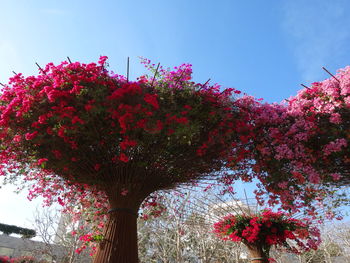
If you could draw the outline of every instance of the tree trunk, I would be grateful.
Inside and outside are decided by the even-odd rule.
[[[251,263],[268,263],[268,255],[265,255],[261,246],[253,245],[247,245],[250,256]]]
[[[109,195],[110,204],[112,208],[109,212],[109,217],[104,229],[104,240],[102,240],[99,246],[93,262],[96,263],[138,263],[138,250],[137,227],[137,214],[141,201],[132,201],[135,200],[131,196],[119,197],[116,199],[110,197],[113,195]]]

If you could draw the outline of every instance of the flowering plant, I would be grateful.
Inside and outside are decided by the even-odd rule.
[[[24,256],[13,258],[11,258],[7,256],[0,256],[0,263],[36,263],[36,262],[41,263],[45,263],[49,262],[45,260],[40,260],[40,261],[35,259],[34,257],[30,256]]]
[[[161,69],[152,76],[142,76],[136,81],[130,81],[122,76],[111,73],[106,68],[107,57],[101,57],[98,63],[83,64],[78,62],[72,63],[64,62],[57,66],[50,63],[36,76],[25,77],[17,73],[2,90],[0,98],[0,174],[13,179],[22,174],[27,182],[35,182],[30,191],[30,198],[40,195],[45,197],[47,203],[57,202],[68,210],[73,210],[71,204],[78,204],[96,220],[101,217],[105,219],[108,209],[112,208],[109,219],[113,218],[112,223],[104,225],[108,231],[130,231],[134,235],[128,235],[127,240],[115,242],[122,247],[118,250],[103,250],[112,251],[122,258],[120,262],[137,262],[136,221],[137,212],[143,200],[156,190],[171,188],[181,183],[191,182],[214,175],[223,168],[231,150],[231,140],[236,137],[236,130],[244,126],[244,122],[235,122],[239,117],[239,110],[232,95],[239,92],[232,89],[221,91],[218,85],[203,85],[191,81],[191,65],[185,64],[172,71]],[[133,219],[123,221],[115,218],[122,215]],[[116,235],[112,233],[111,238],[117,239],[127,235]],[[95,262],[102,262],[105,255],[101,254]],[[133,226],[112,226],[119,222]],[[110,246],[113,242],[108,242],[106,246]]]
[[[242,179],[249,181],[257,177],[261,183],[257,194],[258,198],[267,194],[270,198],[270,206],[281,202],[284,209],[295,211],[307,206],[310,213],[315,215],[315,201],[328,205],[323,200],[330,197],[340,200],[344,200],[342,193],[333,191],[341,186],[349,184],[350,166],[350,149],[349,145],[350,133],[350,66],[338,71],[334,77],[323,81],[314,83],[309,87],[302,90],[295,96],[288,99],[287,103],[277,104],[260,103],[253,99],[245,98],[237,100],[241,108],[246,108],[249,115],[251,132],[255,135],[250,137],[249,145],[245,144],[240,148],[246,153],[243,159],[236,158],[231,163],[232,167]]]
[[[282,212],[274,212],[270,210],[265,210],[260,213],[255,215],[250,215],[246,214],[240,215],[230,215],[225,217],[220,221],[214,224],[214,233],[223,240],[228,240],[236,242],[242,242],[250,249],[253,258],[259,256],[267,260],[270,249],[273,245],[278,248],[286,248],[289,252],[297,253],[303,250],[316,249],[320,242],[320,235],[318,229],[310,226],[300,220],[293,218]],[[287,242],[287,240],[291,240],[294,242]]]
[[[123,167],[130,162],[148,174],[154,170],[168,174],[176,173],[173,183],[180,182],[185,178],[178,175],[187,157],[191,161],[191,165],[198,165],[192,162],[193,156],[200,156],[198,166],[203,166],[210,156],[214,157],[212,165],[206,164],[208,171],[217,169],[221,159],[227,151],[227,144],[235,130],[233,119],[235,110],[230,99],[231,91],[220,92],[218,86],[204,87],[189,81],[191,72],[187,65],[173,73],[155,81],[142,77],[136,82],[128,82],[124,77],[117,75],[110,76],[104,67],[107,58],[102,56],[98,64],[63,63],[57,66],[49,63],[39,76],[25,78],[19,73],[11,79],[9,85],[2,90],[0,105],[0,136],[2,148],[1,157],[1,172],[4,176],[6,172],[38,175],[40,171],[46,173],[45,177],[56,173],[73,183],[86,183],[99,186],[110,179],[106,174],[110,174],[112,167]],[[188,178],[197,173],[195,168],[185,172]],[[122,185],[117,190],[126,193],[131,189]],[[172,158],[179,154],[183,156],[180,160]],[[34,172],[29,172],[28,168],[35,168]],[[165,161],[177,162],[166,165]],[[146,159],[152,155],[152,161]],[[164,179],[159,178],[161,184]]]
[[[0,263],[8,263],[10,259],[8,256],[0,256]]]

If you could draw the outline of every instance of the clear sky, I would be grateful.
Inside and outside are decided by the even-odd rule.
[[[300,83],[308,84],[330,77],[320,68],[324,66],[331,72],[350,64],[350,17],[347,12],[350,8],[350,0],[290,0],[272,1],[252,0],[248,1],[222,0],[179,0],[175,1],[153,0],[113,0],[107,1],[83,0],[44,0],[0,0],[0,82],[6,83],[13,71],[27,74],[37,74],[36,62],[43,66],[50,61],[57,63],[69,57],[73,60],[87,62],[96,61],[101,54],[109,56],[110,68],[116,72],[124,74],[126,70],[126,57],[130,57],[131,78],[135,78],[144,71],[138,60],[138,56],[143,56],[165,66],[175,66],[185,62],[193,64],[194,80],[203,83],[209,78],[225,87],[234,87],[258,98],[263,98],[269,102],[278,102],[294,94],[301,89]],[[4,203],[17,200],[9,194],[7,188],[2,188],[0,192],[0,221],[11,220],[10,213],[22,210]]]

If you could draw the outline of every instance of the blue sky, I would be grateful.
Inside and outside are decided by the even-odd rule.
[[[235,87],[254,96],[277,102],[294,94],[301,88],[300,83],[308,84],[329,77],[320,67],[324,66],[332,72],[339,68],[349,64],[350,52],[350,17],[345,14],[350,7],[350,2],[345,0],[321,1],[323,0],[249,1],[235,1],[231,0],[207,1],[186,0],[172,1],[149,0],[119,1],[66,0],[54,1],[0,0],[0,8],[2,15],[0,22],[0,82],[6,82],[12,70],[34,75],[37,71],[35,61],[42,65],[52,61],[58,63],[68,57],[85,62],[94,61],[102,54],[110,57],[111,69],[124,74],[126,57],[131,57],[131,77],[135,79],[143,70],[136,57],[143,56],[167,66],[174,66],[184,62],[192,63],[194,68],[194,79],[199,82],[205,82],[208,78],[227,87]]]
[[[194,80],[205,83],[209,78],[225,87],[234,87],[254,96],[272,102],[278,102],[294,94],[301,89],[300,83],[308,84],[330,77],[320,68],[324,66],[334,73],[338,69],[350,64],[350,17],[346,12],[350,7],[350,0],[295,0],[267,1],[255,0],[245,1],[223,0],[214,1],[204,0],[187,0],[169,1],[153,0],[115,1],[78,0],[70,1],[64,0],[56,1],[0,0],[1,17],[0,22],[0,82],[6,83],[13,71],[28,74],[37,74],[36,62],[42,65],[52,61],[58,63],[68,56],[72,59],[85,62],[96,61],[101,54],[109,56],[110,68],[118,73],[126,73],[126,58],[130,57],[131,78],[135,78],[146,70],[138,62],[138,56],[143,56],[165,66],[175,66],[185,62],[193,64]],[[1,189],[2,193],[7,189]]]

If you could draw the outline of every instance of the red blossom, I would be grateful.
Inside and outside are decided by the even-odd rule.
[[[127,136],[120,144],[120,146],[122,150],[126,150],[128,148],[133,147],[137,145],[137,142],[134,140],[130,140]]]
[[[297,249],[301,250],[314,249],[320,242],[319,232],[315,231],[314,228],[308,226],[300,220],[288,217],[287,214],[280,212],[274,212],[270,210],[265,210],[256,215],[250,215],[246,214],[240,215],[230,215],[225,217],[220,221],[214,224],[214,232],[222,239],[228,239],[235,242],[243,242],[249,245],[265,248],[268,248],[274,245],[278,247],[283,247],[286,243],[286,239],[295,240],[300,245]],[[292,247],[293,251],[298,247]],[[287,249],[291,249],[288,245]]]
[[[79,62],[70,63],[66,62],[56,65],[49,63],[40,75],[28,77],[18,74],[12,78],[0,96],[0,135],[2,150],[0,154],[0,175],[6,175],[10,170],[22,173],[27,183],[32,184],[28,198],[32,199],[43,195],[45,204],[60,203],[65,211],[75,216],[77,220],[84,217],[91,218],[94,226],[92,235],[82,236],[83,245],[78,251],[95,242],[92,237],[97,233],[102,235],[102,229],[107,217],[109,206],[106,192],[98,190],[100,185],[112,186],[111,181],[122,182],[114,189],[128,189],[131,201],[139,190],[131,181],[143,180],[146,189],[153,182],[158,182],[157,187],[172,187],[189,180],[193,182],[201,178],[202,174],[215,174],[222,169],[232,151],[232,141],[238,139],[236,127],[244,130],[245,120],[242,125],[236,125],[239,110],[234,103],[234,99],[222,96],[217,85],[208,85],[199,92],[197,84],[190,81],[192,70],[190,65],[185,64],[172,71],[160,71],[153,83],[145,76],[136,81],[128,81],[125,77],[107,72],[106,57],[101,57],[99,63],[84,64]],[[128,173],[120,172],[112,173],[110,179],[115,176],[116,180],[103,181],[109,176],[100,176],[105,171],[123,171],[130,168],[144,172],[134,175],[130,181]],[[158,216],[166,209],[150,201],[150,216]],[[26,167],[36,167],[30,170]],[[75,208],[82,207],[82,211]]]
[[[94,166],[94,170],[97,171],[99,171],[101,167],[101,164],[95,164]]]
[[[38,160],[37,164],[40,166],[44,163],[48,161],[48,159],[46,158],[42,158]]]
[[[159,96],[156,94],[145,94],[144,97],[145,102],[146,102],[151,105],[156,109],[159,109],[159,106],[157,98]]]
[[[119,157],[119,160],[126,163],[127,162],[129,161],[129,158],[127,157],[128,156],[123,153],[121,153]]]
[[[31,133],[26,133],[25,136],[26,141],[27,140],[31,140],[35,138],[38,133],[38,131],[35,131]]]
[[[59,196],[57,199],[58,203],[62,206],[66,205],[65,204],[61,198]]]

